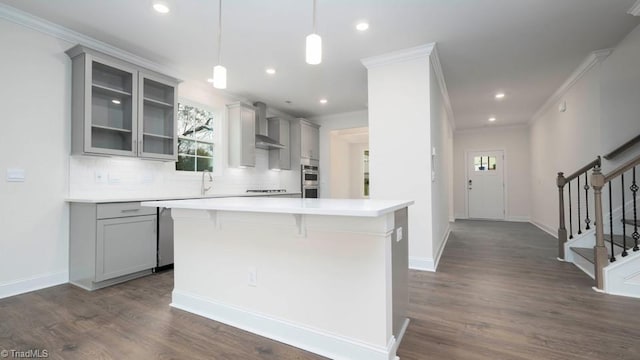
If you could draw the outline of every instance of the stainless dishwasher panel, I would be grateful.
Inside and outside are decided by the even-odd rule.
[[[171,209],[167,208],[159,208],[158,221],[159,226],[158,233],[158,267],[170,265],[174,263],[174,233],[173,220],[171,216]]]

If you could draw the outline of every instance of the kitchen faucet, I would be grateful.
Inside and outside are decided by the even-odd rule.
[[[202,172],[201,191],[201,195],[204,196],[208,190],[210,190],[212,187],[213,186],[205,187],[205,174],[207,174],[210,182],[212,183],[213,181],[212,175],[210,170],[206,169]]]

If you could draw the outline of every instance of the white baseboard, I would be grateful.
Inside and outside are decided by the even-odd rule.
[[[49,287],[67,283],[69,279],[68,271],[64,271],[62,272],[35,276],[30,278],[18,280],[6,283],[0,284],[0,299],[25,293]]]
[[[527,216],[507,216],[506,221],[515,222],[530,222],[530,218]]]
[[[440,247],[437,251],[435,255],[435,261],[434,258],[413,257],[409,256],[409,268],[413,270],[423,271],[436,272],[438,265],[444,249],[449,238],[451,233],[451,228],[449,224],[445,233],[443,241]]]
[[[450,225],[448,225],[444,237],[443,241],[440,247],[435,255],[435,258],[434,271],[437,271],[437,268],[441,257],[445,247],[447,243],[451,233],[451,229]]]
[[[220,322],[284,343],[336,360],[389,360],[394,359],[398,341],[392,336],[386,346],[377,346],[328,332],[304,326],[232,306],[216,302],[191,293],[178,290],[174,290],[172,294],[172,307],[190,312]],[[403,336],[404,327],[399,337]]]
[[[413,257],[409,256],[409,269],[413,270],[424,271],[435,272],[435,265],[434,260],[433,258]]]
[[[556,230],[552,229],[545,225],[535,220],[532,220],[529,222],[543,231],[547,233],[553,237],[557,239],[558,237],[557,232],[557,228]]]
[[[454,215],[455,219],[464,220],[469,218],[465,215],[467,214],[456,214]]]

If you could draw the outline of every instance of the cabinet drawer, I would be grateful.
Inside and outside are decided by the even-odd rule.
[[[115,203],[97,204],[97,219],[117,218],[124,217],[134,216],[151,215],[156,215],[156,208],[148,207],[142,207],[139,202],[128,202],[124,203]]]

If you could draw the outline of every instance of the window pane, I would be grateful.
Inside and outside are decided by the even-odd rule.
[[[213,144],[199,142],[198,144],[197,151],[197,156],[213,157]]]
[[[494,157],[489,157],[489,170],[496,170],[496,158]]]
[[[179,155],[178,157],[178,161],[176,163],[176,170],[183,171],[194,171],[195,169],[196,158],[192,156],[183,155]]]
[[[496,162],[496,157],[492,156],[478,156],[474,157],[474,170],[477,171],[483,171],[496,170],[497,167]]]
[[[212,112],[200,109],[195,109],[194,130],[194,137],[199,140],[213,142],[213,114]]]
[[[208,170],[212,172],[213,172],[213,159],[211,158],[206,158],[198,157],[197,160],[197,171],[201,171]]]
[[[191,130],[193,126],[193,108],[179,103],[178,108],[178,136],[189,136]]]
[[[182,139],[178,139],[178,154],[184,154],[195,155],[196,153],[196,142],[191,140]]]

